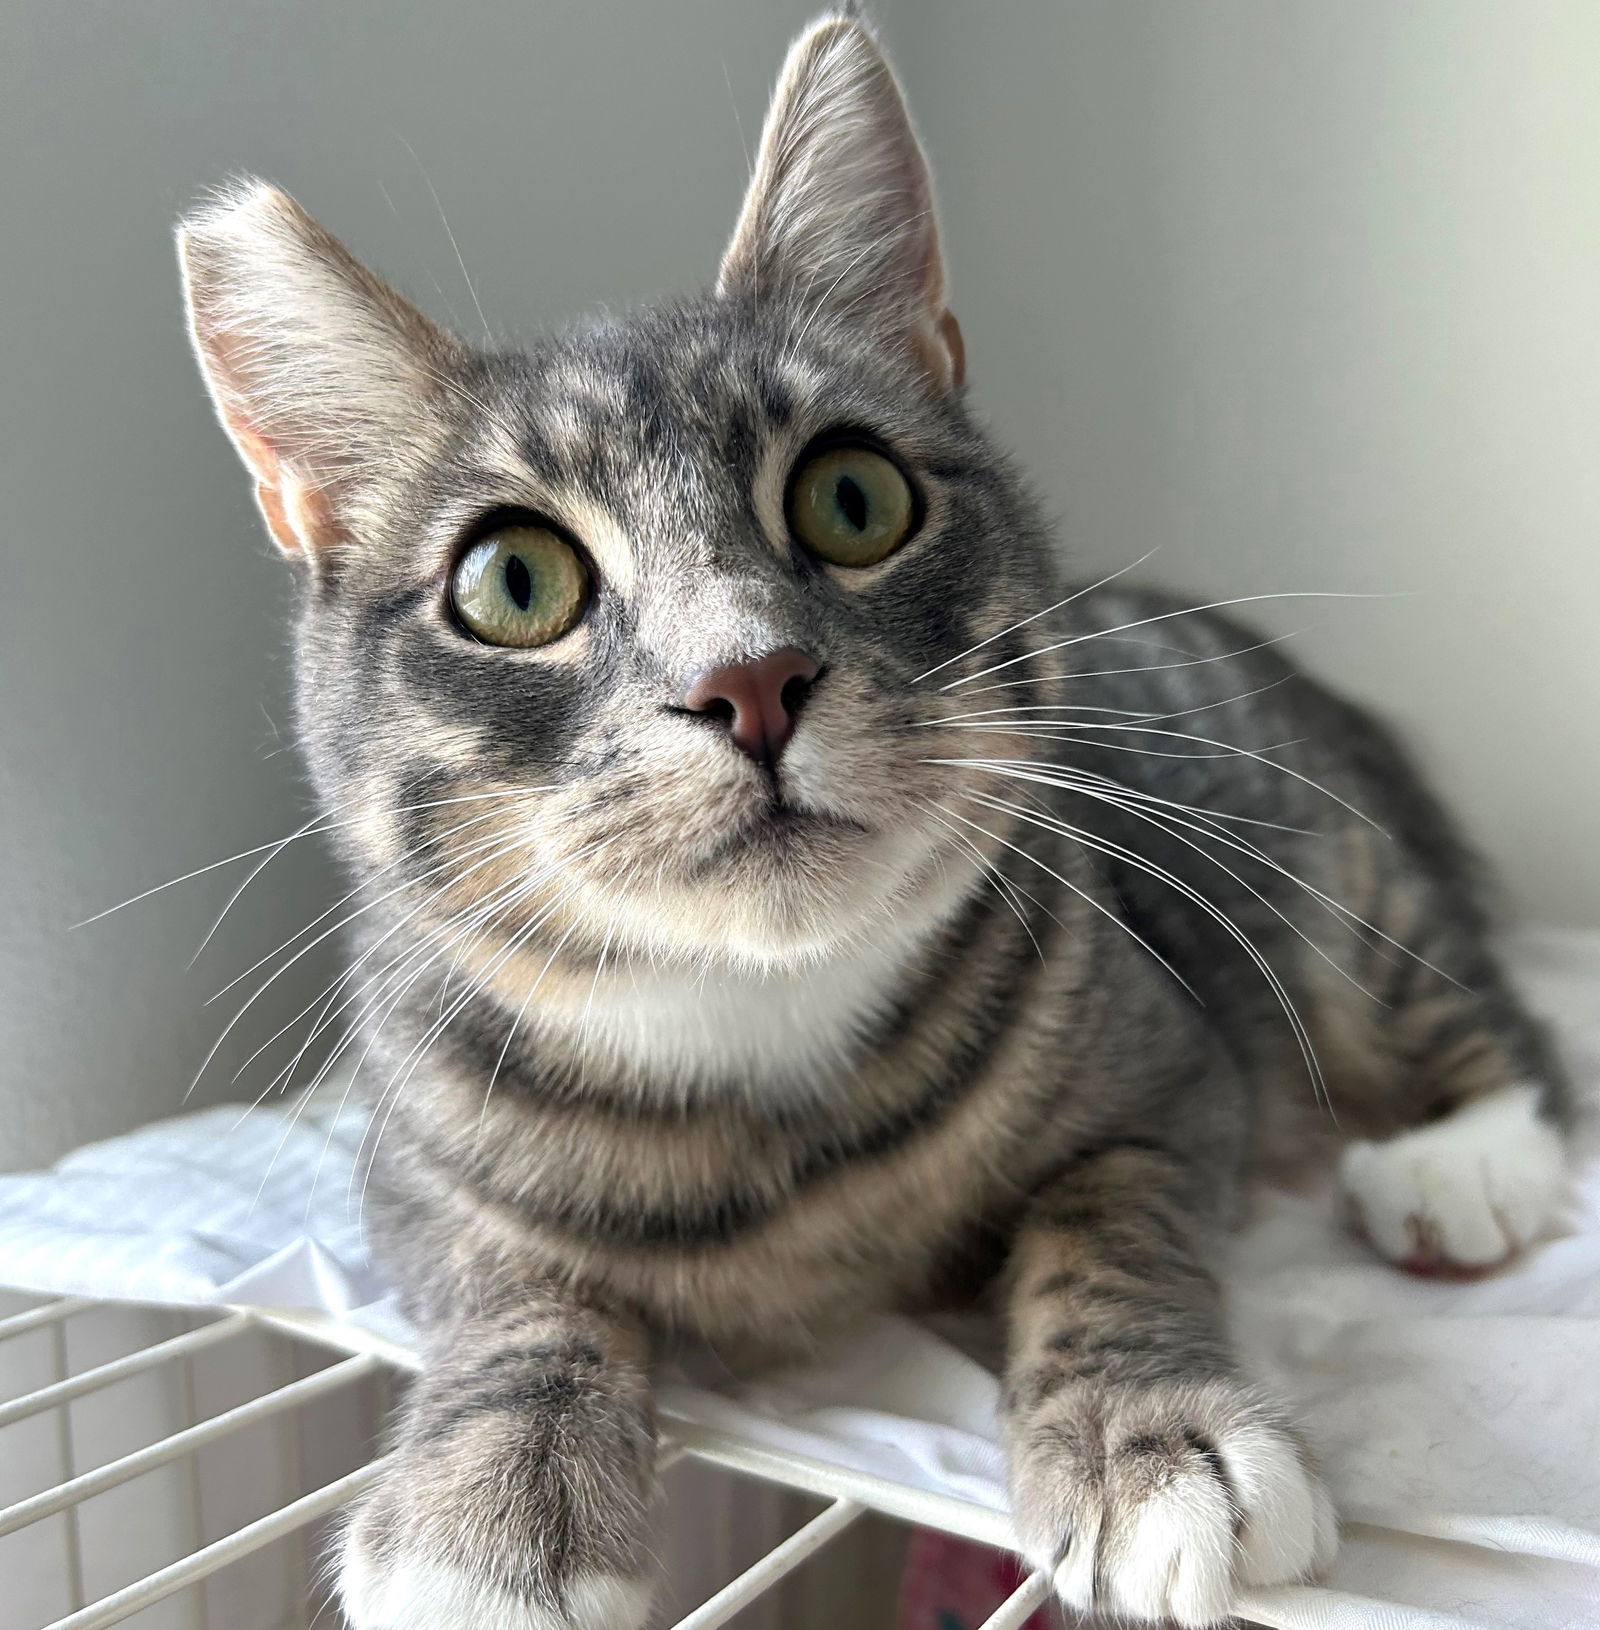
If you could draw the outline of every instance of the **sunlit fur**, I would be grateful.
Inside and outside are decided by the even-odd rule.
[[[353,959],[303,1028],[336,1032],[372,1114],[357,1195],[428,1349],[383,1480],[356,1511],[345,1547],[345,1605],[359,1630],[463,1630],[491,1610],[527,1625],[636,1627],[647,1610],[651,1355],[680,1334],[709,1338],[723,1358],[799,1351],[863,1311],[986,1299],[1008,1330],[1003,1416],[1020,1541],[1070,1605],[1201,1625],[1225,1613],[1236,1585],[1291,1580],[1327,1557],[1332,1525],[1309,1453],[1229,1352],[1212,1265],[1250,1169],[1356,1130],[1398,1142],[1358,1151],[1346,1169],[1379,1246],[1427,1233],[1431,1265],[1466,1238],[1472,1267],[1535,1236],[1559,1201],[1566,1094],[1548,1048],[1496,965],[1466,850],[1390,736],[1227,617],[1115,582],[1068,590],[1026,490],[967,405],[925,162],[871,32],[849,17],[821,22],[792,51],[733,242],[711,291],[510,351],[472,350],[434,327],[280,193],[252,182],[228,190],[184,224],[183,249],[196,351],[274,537],[297,562],[299,723],[331,834],[357,884],[335,919]],[[594,588],[571,632],[534,650],[482,645],[452,619],[448,581],[463,550],[496,526],[532,517],[574,540]],[[814,438],[842,430],[882,445],[919,493],[920,530],[875,567],[827,566],[790,536],[784,489]],[[773,780],[684,698],[698,674],[788,646],[821,666]],[[1476,1185],[1440,1189],[1440,1161],[1477,1156],[1512,1104],[1522,1151]],[[1515,1230],[1488,1240],[1480,1223],[1519,1184]]]

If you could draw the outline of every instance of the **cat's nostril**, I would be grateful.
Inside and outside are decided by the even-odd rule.
[[[794,732],[796,716],[810,695],[821,669],[813,659],[796,647],[784,647],[749,660],[712,669],[698,676],[684,693],[681,706],[684,710],[727,724],[732,742],[762,767],[772,770]]]
[[[815,678],[797,674],[784,684],[780,693],[780,700],[785,711],[792,717],[797,716],[810,695],[815,683]]]

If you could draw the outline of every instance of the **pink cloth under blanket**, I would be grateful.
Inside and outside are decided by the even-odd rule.
[[[986,1546],[924,1528],[912,1534],[902,1580],[896,1630],[977,1630],[1023,1581],[1027,1572],[1015,1557]],[[1049,1608],[1042,1608],[1026,1620],[1021,1630],[1052,1630],[1056,1622]]]

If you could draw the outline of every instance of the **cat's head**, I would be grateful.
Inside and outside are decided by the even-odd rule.
[[[952,745],[924,723],[956,710],[938,686],[1006,647],[953,661],[1047,603],[1051,567],[1025,498],[963,408],[961,337],[949,312],[929,175],[890,69],[860,21],[834,17],[794,46],[770,112],[753,181],[713,291],[511,352],[476,351],[443,332],[369,272],[282,193],[254,182],[230,191],[183,224],[181,245],[196,347],[220,414],[252,475],[266,524],[303,579],[298,675],[302,732],[330,818],[359,874],[432,922],[509,951],[519,935],[770,965],[918,927],[973,884],[974,868]]]

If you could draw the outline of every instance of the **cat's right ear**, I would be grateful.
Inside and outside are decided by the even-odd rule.
[[[257,499],[272,536],[285,551],[312,560],[350,540],[365,496],[393,470],[396,449],[414,445],[458,346],[452,339],[363,266],[283,192],[253,180],[232,188],[179,224],[178,240],[192,339],[218,414],[255,481]]]

